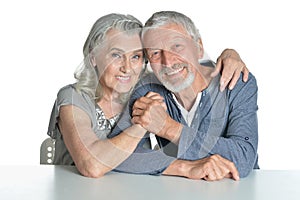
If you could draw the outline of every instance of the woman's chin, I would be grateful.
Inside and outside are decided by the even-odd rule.
[[[130,85],[126,86],[119,86],[115,88],[114,89],[115,92],[122,94],[122,93],[126,93],[130,92],[130,91],[132,87],[133,86]]]

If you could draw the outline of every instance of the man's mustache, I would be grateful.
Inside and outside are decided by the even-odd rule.
[[[181,68],[188,67],[188,64],[186,63],[178,63],[176,64],[175,64],[170,67],[163,66],[163,67],[160,72],[161,73],[170,73],[176,70]]]

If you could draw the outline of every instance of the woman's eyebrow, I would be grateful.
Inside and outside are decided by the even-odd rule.
[[[123,53],[127,52],[125,50],[115,47],[114,47],[109,50],[111,51],[118,51]],[[130,52],[134,52],[135,53],[144,51],[143,50],[141,47],[140,49],[136,49],[132,51],[128,51]]]
[[[114,47],[109,50],[111,51],[115,51],[126,52],[124,50],[119,48]]]

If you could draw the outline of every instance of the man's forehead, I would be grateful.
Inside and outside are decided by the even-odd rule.
[[[152,28],[145,31],[142,38],[144,48],[156,48],[160,47],[160,46],[171,42],[182,41],[191,41],[192,39],[190,35],[184,29],[179,26],[171,26],[165,27],[167,26],[161,26],[163,27],[156,28]]]

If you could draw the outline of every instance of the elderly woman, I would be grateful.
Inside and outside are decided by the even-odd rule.
[[[93,26],[87,38],[83,48],[84,60],[80,68],[77,69],[75,73],[76,83],[65,86],[59,90],[51,115],[48,131],[48,135],[55,139],[55,149],[54,164],[75,165],[81,174],[88,177],[100,177],[115,168],[127,158],[136,148],[140,140],[147,131],[139,125],[133,125],[117,136],[108,139],[106,136],[116,124],[127,100],[130,92],[146,69],[146,64],[144,56],[142,44],[140,38],[140,32],[142,28],[142,23],[132,16],[119,14],[109,14],[98,19]],[[239,76],[241,71],[245,72],[243,78],[247,78],[248,71],[238,54],[233,50],[227,49],[219,57],[215,74],[221,70],[221,65],[223,65],[223,87],[229,82],[232,77],[231,86],[234,85],[236,77]]]

